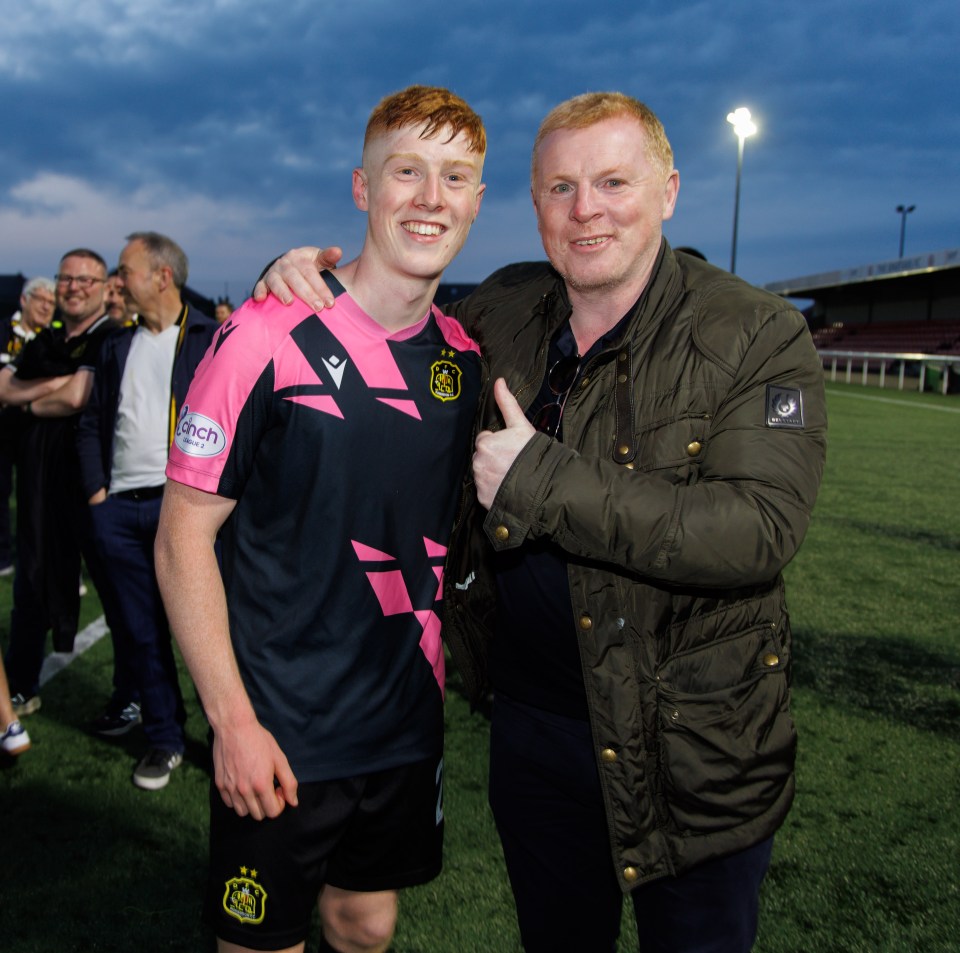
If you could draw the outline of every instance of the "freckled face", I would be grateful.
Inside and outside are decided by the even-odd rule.
[[[365,149],[362,168],[354,171],[353,192],[357,207],[368,213],[368,226],[363,255],[380,267],[427,279],[438,277],[460,250],[478,213],[485,187],[481,182],[483,158],[469,150],[469,142],[463,131],[448,142],[450,131],[448,127],[430,139],[420,139],[420,127],[407,126],[373,138]]]
[[[559,129],[547,135],[540,145],[531,190],[543,246],[552,264],[572,288],[580,291],[609,290],[645,280],[660,248],[663,222],[673,215],[680,180],[676,170],[665,171],[650,159],[645,130],[630,116],[617,116],[582,129]]]

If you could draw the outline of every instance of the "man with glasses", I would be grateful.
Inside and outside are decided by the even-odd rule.
[[[55,651],[71,651],[78,624],[81,539],[85,538],[86,502],[81,493],[75,440],[76,416],[88,399],[93,381],[92,370],[101,342],[114,327],[105,316],[104,291],[107,269],[102,257],[88,249],[74,249],[62,257],[55,283],[58,318],[26,344],[16,361],[0,370],[0,402],[22,408],[26,422],[18,460],[17,511],[17,560],[6,667],[16,716],[30,715],[40,707],[39,678],[45,652],[46,632],[52,630]],[[101,578],[99,565],[92,551],[83,553],[95,583]]]
[[[534,145],[531,193],[549,263],[511,265],[495,274],[452,311],[483,346],[496,385],[483,408],[473,462],[475,489],[455,532],[445,573],[445,637],[475,704],[492,684],[490,798],[516,901],[526,951],[614,950],[624,893],[633,901],[641,950],[746,953],[756,934],[759,892],[777,831],[793,800],[795,735],[789,709],[791,637],[781,574],[804,538],[823,468],[826,427],[822,370],[802,315],[786,303],[691,255],[675,254],[661,233],[676,204],[680,180],[662,124],[645,105],[617,92],[580,95],[556,107],[542,123]],[[305,249],[281,259],[265,280],[276,293],[324,300],[316,274],[319,249]]]
[[[0,329],[0,364],[8,364],[19,354],[25,344],[41,330],[49,325],[53,317],[56,305],[54,281],[45,277],[36,277],[29,280],[24,284],[20,299],[20,309],[11,318],[9,324]]]
[[[20,309],[7,321],[0,324],[0,367],[13,362],[26,344],[41,330],[50,324],[55,310],[55,284],[50,278],[34,277],[24,284],[20,299]],[[0,577],[13,575],[11,527],[9,499],[13,486],[12,477],[17,448],[22,430],[22,415],[18,408],[8,408],[0,411]]]

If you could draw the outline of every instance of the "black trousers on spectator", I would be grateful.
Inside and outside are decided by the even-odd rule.
[[[13,564],[13,546],[11,512],[10,500],[13,488],[14,457],[5,441],[0,440],[0,569]]]
[[[532,708],[498,694],[492,711],[489,794],[517,907],[521,936],[526,953],[613,953],[620,929],[623,897],[615,874],[589,723]],[[639,887],[631,892],[641,953],[748,953],[756,937],[759,889],[770,862],[773,838],[739,853],[703,864],[678,877],[667,877]]]

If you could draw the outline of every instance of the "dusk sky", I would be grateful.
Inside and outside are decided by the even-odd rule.
[[[739,106],[750,107],[760,131],[745,144],[737,272],[756,284],[897,258],[900,230],[897,204],[916,205],[906,224],[906,256],[960,247],[960,7],[955,0],[841,0],[644,3],[490,0],[480,3],[289,0],[279,4],[240,0],[28,0],[3,3],[0,36],[0,274],[53,275],[61,252],[79,245],[95,248],[114,265],[127,233],[154,229],[177,239],[191,259],[190,285],[205,295],[243,300],[265,261],[292,245],[339,243],[350,257],[358,252],[366,222],[350,197],[351,170],[358,162],[366,118],[381,96],[413,83],[448,86],[468,100],[485,119],[489,140],[483,208],[465,248],[444,280],[473,283],[507,262],[543,258],[529,196],[529,154],[539,121],[559,101],[584,91],[619,90],[645,101],[664,121],[682,178],[677,213],[664,229],[671,244],[696,246],[718,265],[729,267],[737,148],[726,114]]]

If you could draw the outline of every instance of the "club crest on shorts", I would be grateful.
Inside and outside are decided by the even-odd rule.
[[[434,362],[431,366],[430,392],[436,398],[444,402],[458,399],[461,394],[461,388],[462,372],[459,366],[453,362],[456,352],[452,349],[448,351],[445,349],[441,351],[441,360]]]
[[[786,387],[768,384],[766,388],[766,406],[765,423],[768,428],[804,429],[803,417],[802,393],[799,388]]]
[[[242,923],[254,925],[262,922],[264,918],[267,894],[261,885],[256,882],[257,870],[241,866],[240,875],[225,882],[225,892],[223,898],[223,908],[228,915],[234,917]]]

